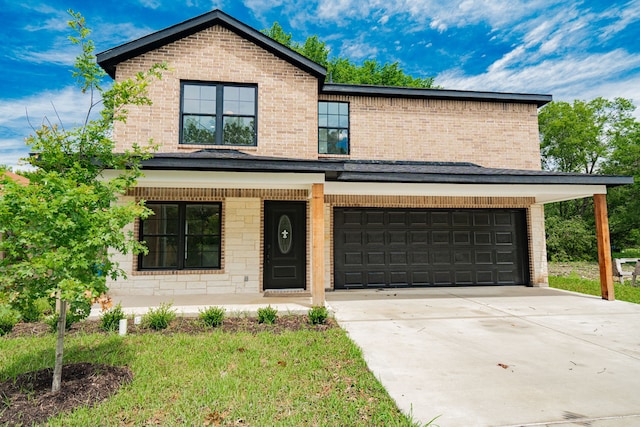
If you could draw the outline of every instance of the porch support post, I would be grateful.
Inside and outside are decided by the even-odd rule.
[[[325,245],[324,226],[325,222],[324,215],[324,183],[312,184],[311,199],[311,220],[312,234],[311,263],[312,276],[311,279],[311,293],[313,306],[324,306],[325,302],[324,268],[325,264],[324,259]]]
[[[605,194],[594,194],[593,198],[594,202],[598,255],[600,275],[601,293],[604,300],[615,300],[613,278],[611,252],[606,196]]]

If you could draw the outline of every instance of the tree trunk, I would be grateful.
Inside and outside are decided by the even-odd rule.
[[[52,385],[52,392],[55,393],[59,391],[61,387],[61,383],[63,360],[64,341],[64,337],[66,326],[66,322],[67,302],[64,300],[59,300],[60,308],[57,326],[57,337],[55,361]]]

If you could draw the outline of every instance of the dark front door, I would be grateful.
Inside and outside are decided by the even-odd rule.
[[[264,289],[306,289],[306,202],[298,202],[265,201],[264,238]]]

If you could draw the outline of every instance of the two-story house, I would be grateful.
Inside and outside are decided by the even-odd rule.
[[[537,109],[552,99],[546,95],[367,86],[330,83],[324,68],[222,12],[216,10],[98,54],[98,63],[117,81],[165,61],[171,69],[148,89],[154,105],[132,108],[127,122],[115,125],[117,150],[153,139],[160,149],[143,167],[144,177],[126,198],[146,200],[155,215],[132,226],[136,234],[150,248],[147,255],[119,259],[129,279],[109,284],[114,294],[153,295],[285,292],[311,293],[314,303],[322,303],[326,289],[408,286],[547,285],[547,272],[543,205],[548,202],[595,196],[601,216],[600,244],[608,255],[605,196],[607,186],[629,183],[629,178],[541,172]]]

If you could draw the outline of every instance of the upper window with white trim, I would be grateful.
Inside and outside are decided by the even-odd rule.
[[[257,142],[256,134],[257,104],[257,88],[253,86],[213,83],[182,82],[181,91],[181,123],[180,144],[187,144],[238,146],[255,146]]]

